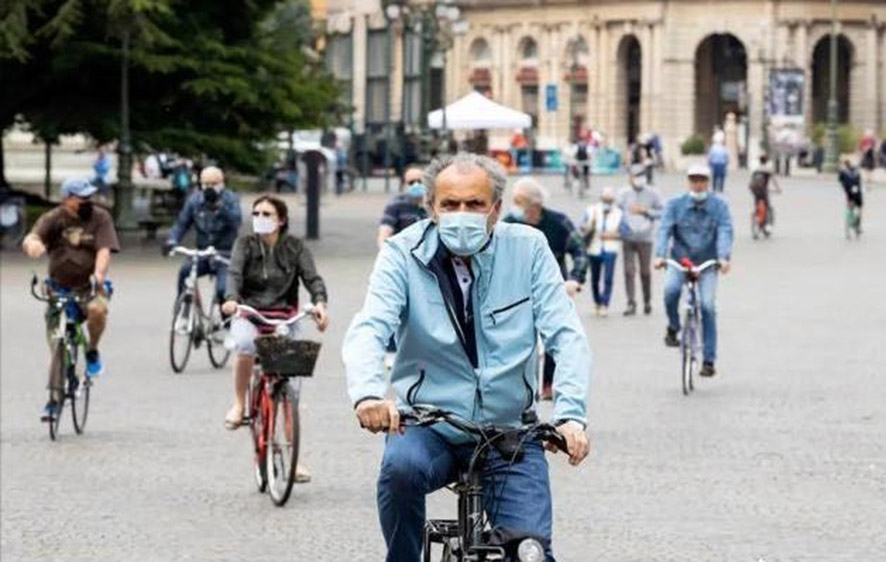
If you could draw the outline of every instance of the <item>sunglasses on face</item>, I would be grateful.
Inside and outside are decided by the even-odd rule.
[[[274,217],[276,216],[272,213],[268,211],[253,211],[252,214],[253,217],[262,217],[269,218]]]

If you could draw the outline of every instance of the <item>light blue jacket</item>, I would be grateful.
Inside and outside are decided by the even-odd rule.
[[[697,265],[711,259],[730,260],[733,242],[733,227],[728,205],[721,197],[711,193],[703,203],[697,203],[687,194],[678,195],[667,202],[658,234],[656,249],[656,255],[663,258],[670,252],[669,256],[678,261],[687,257]]]
[[[561,272],[542,233],[526,225],[498,223],[486,248],[471,258],[474,280],[472,291],[478,367],[474,369],[454,326],[436,276],[429,266],[440,245],[437,226],[426,218],[386,241],[375,262],[363,308],[353,319],[344,341],[342,353],[347,372],[349,396],[354,404],[371,397],[384,398],[388,390],[382,361],[390,335],[396,334],[398,350],[390,379],[399,408],[406,408],[410,402],[435,405],[477,422],[519,426],[522,412],[533,405],[537,382],[537,334],[541,335],[545,348],[555,359],[553,419],[586,422],[586,403],[590,364],[590,347],[571,299],[567,296]]]

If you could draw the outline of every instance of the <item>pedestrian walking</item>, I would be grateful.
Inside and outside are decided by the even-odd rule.
[[[722,132],[718,132],[714,137],[713,144],[708,153],[708,163],[710,167],[712,176],[712,187],[714,192],[722,193],[724,190],[724,185],[730,158],[729,150],[725,145]]]
[[[624,315],[629,316],[635,315],[637,311],[635,285],[638,263],[640,272],[645,315],[649,315],[652,311],[651,300],[651,263],[655,225],[662,213],[662,203],[660,194],[656,188],[648,184],[645,173],[645,165],[635,164],[629,167],[629,186],[622,189],[618,197],[618,206],[623,214],[621,234],[624,263],[625,282],[627,305]]]
[[[612,290],[614,273],[618,252],[619,232],[623,217],[623,212],[615,203],[616,194],[614,188],[606,185],[601,192],[600,202],[587,207],[581,226],[581,229],[588,244],[588,260],[590,265],[592,294],[595,305],[595,312],[598,316],[607,317]]]

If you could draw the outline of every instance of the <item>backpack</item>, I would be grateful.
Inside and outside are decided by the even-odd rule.
[[[765,196],[768,185],[770,176],[769,171],[757,170],[752,173],[749,186],[752,193],[758,196]]]
[[[580,142],[578,146],[576,154],[576,159],[580,161],[584,161],[588,160],[588,151],[586,142]]]
[[[191,180],[189,171],[184,167],[180,167],[175,170],[172,181],[174,188],[182,192],[186,192],[190,189]]]

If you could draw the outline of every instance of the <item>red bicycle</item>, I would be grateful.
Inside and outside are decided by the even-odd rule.
[[[257,323],[261,335],[255,339],[257,358],[247,396],[247,412],[242,423],[249,425],[254,447],[254,477],[259,491],[263,493],[267,491],[275,505],[282,506],[287,502],[293,487],[298,460],[300,431],[298,406],[299,393],[290,381],[294,377],[308,377],[312,375],[321,344],[314,341],[293,339],[294,325],[312,314],[313,307],[309,305],[288,319],[273,319],[246,305],[239,305],[237,314]]]

